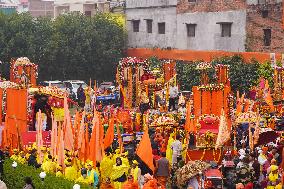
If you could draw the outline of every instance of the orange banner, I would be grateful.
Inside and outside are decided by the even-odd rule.
[[[198,117],[201,115],[201,90],[200,92],[196,86],[192,88],[193,93],[194,97],[193,96],[194,102],[194,115]]]
[[[17,145],[20,141],[17,139],[21,138],[20,134],[23,132],[27,131],[27,90],[23,89],[7,89],[7,110],[6,114],[7,118],[7,128],[8,132],[7,134],[11,137],[13,137],[13,147],[17,147],[14,145]]]
[[[268,53],[254,52],[237,52],[215,51],[204,51],[182,50],[170,50],[154,49],[138,48],[134,48],[132,49],[128,49],[127,51],[127,55],[130,56],[135,57],[148,58],[154,56],[158,57],[160,59],[182,60],[185,61],[199,61],[201,60],[209,62],[216,58],[224,56],[242,55],[245,61],[250,63],[252,59],[254,59],[261,63],[266,63],[264,62],[270,61],[270,54]],[[281,55],[280,53],[276,53],[276,59],[280,61],[281,61]]]

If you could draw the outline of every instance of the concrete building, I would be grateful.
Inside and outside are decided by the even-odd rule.
[[[10,0],[0,0],[0,12],[4,13],[5,14],[11,14],[15,13],[18,7],[18,5],[12,1]]]
[[[54,13],[54,0],[29,0],[28,9],[28,10],[34,18],[35,17],[45,16],[48,17],[53,17]]]
[[[54,15],[54,17],[56,17],[63,13],[70,12],[79,12],[84,14],[88,16],[92,16],[99,12],[109,12],[110,8],[110,4],[109,1],[105,0],[55,0]]]
[[[126,0],[126,13],[128,36],[128,46],[131,48],[155,48],[205,50],[214,50],[237,51],[237,52],[248,51],[279,52],[284,50],[284,31],[281,27],[283,10],[282,0],[209,0]],[[262,10],[268,10],[268,14],[264,19]]]

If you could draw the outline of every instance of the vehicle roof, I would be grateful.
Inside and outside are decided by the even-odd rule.
[[[103,82],[99,85],[112,85],[114,83],[112,82]]]
[[[86,83],[84,81],[78,80],[65,80],[67,81],[62,81],[64,82],[77,83]]]
[[[62,83],[64,82],[57,80],[53,80],[55,81],[44,81],[42,82],[49,83]]]

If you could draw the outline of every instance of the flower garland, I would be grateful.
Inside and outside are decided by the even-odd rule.
[[[145,71],[146,70],[147,70],[149,66],[149,62],[146,60],[140,58],[132,57],[125,57],[127,58],[123,58],[119,61],[117,69],[118,73],[116,74],[118,74],[118,78],[119,82],[123,82],[123,81],[128,78],[124,78],[123,71],[124,73],[124,68],[128,67],[139,66],[141,65]]]
[[[197,87],[198,90],[207,91],[217,91],[224,90],[224,84],[220,83],[222,84],[214,84],[202,85]]]
[[[17,59],[14,64],[11,64],[10,68],[12,69],[13,77],[15,78],[19,75],[18,72],[20,67],[31,67],[34,72],[36,78],[38,78],[38,65],[35,64],[30,62],[30,60],[26,57],[21,57]]]
[[[198,64],[196,68],[196,70],[204,70],[212,68],[212,64],[208,62],[202,62]]]
[[[202,161],[203,160],[207,149],[203,149],[203,151],[202,155],[199,160]],[[187,152],[187,157],[189,161],[194,161],[190,158],[189,153],[189,152]]]

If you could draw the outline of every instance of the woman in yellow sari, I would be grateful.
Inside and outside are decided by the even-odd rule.
[[[172,164],[172,152],[173,154],[171,147],[171,146],[174,141],[174,133],[171,133],[168,141],[166,153],[166,157],[169,161],[170,165]]]

